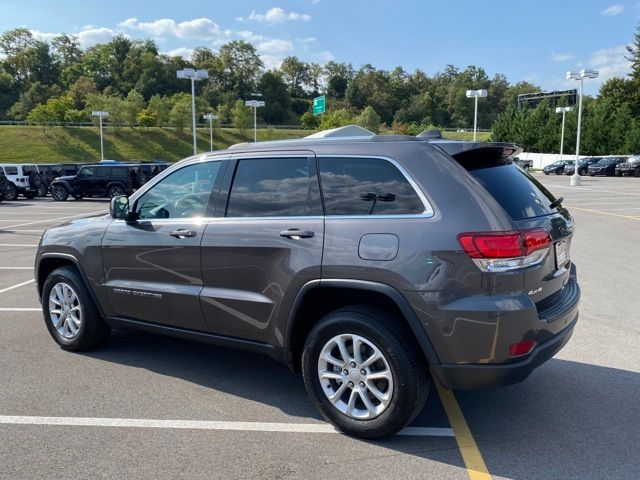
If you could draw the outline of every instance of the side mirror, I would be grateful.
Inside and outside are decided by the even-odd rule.
[[[130,210],[129,201],[128,197],[124,195],[120,195],[112,198],[110,202],[110,215],[115,219],[129,219],[131,214]]]

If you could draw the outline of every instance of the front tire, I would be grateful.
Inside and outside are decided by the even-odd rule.
[[[18,197],[18,192],[17,188],[14,184],[10,183],[7,187],[4,193],[4,196],[5,200],[9,201],[13,201],[17,199]]]
[[[404,327],[400,320],[387,312],[362,306],[352,306],[325,315],[310,332],[305,343],[302,358],[302,371],[307,392],[324,418],[346,434],[364,438],[381,438],[395,433],[411,422],[424,406],[428,392],[429,380],[425,358],[415,340]]]
[[[82,279],[75,268],[69,267],[62,267],[53,271],[47,278],[43,286],[42,297],[42,307],[45,324],[51,336],[62,349],[73,351],[85,350],[95,347],[104,341],[110,333],[110,329],[99,313]]]
[[[65,187],[61,185],[57,185],[51,188],[51,194],[52,198],[56,201],[66,201],[69,195],[69,193]]]
[[[115,198],[113,197],[124,195],[125,193],[123,188],[119,186],[113,186],[109,188],[108,193],[108,197],[111,198]]]

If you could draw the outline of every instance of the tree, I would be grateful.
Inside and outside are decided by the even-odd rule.
[[[219,90],[233,92],[236,98],[247,98],[254,90],[263,66],[262,61],[258,55],[254,46],[248,42],[240,41],[232,41],[221,46],[217,56],[217,64],[212,76],[211,81],[217,86]]]
[[[184,93],[176,94],[173,99],[173,105],[170,114],[170,120],[172,125],[181,131],[191,122],[192,112],[191,100],[190,95]]]
[[[70,109],[66,111],[64,120],[71,124],[75,124],[79,127],[81,122],[87,120],[87,114],[84,110]]]
[[[289,56],[284,58],[280,66],[279,70],[282,74],[283,80],[288,84],[289,92],[292,97],[300,97],[304,95],[304,91],[302,87],[309,79],[309,65],[294,56]]]
[[[171,99],[165,96],[161,96],[156,94],[150,98],[148,105],[148,110],[154,117],[156,126],[161,128],[168,124],[170,120],[170,116],[172,108],[172,104]]]
[[[88,95],[97,93],[96,85],[93,79],[85,76],[80,76],[69,88],[69,95],[73,102],[75,108],[81,110],[85,108],[86,104],[86,100]]]
[[[258,87],[268,108],[261,109],[260,113],[263,120],[267,123],[284,123],[288,120],[291,102],[286,86],[279,74],[269,71],[262,75]]]
[[[141,93],[136,90],[131,90],[127,96],[125,103],[125,113],[127,121],[132,129],[135,125],[137,120],[138,114],[142,111],[145,106],[144,98]]]
[[[636,82],[640,82],[640,24],[636,29],[633,42],[626,45],[627,54],[625,57],[631,64],[631,71],[630,75]]]
[[[52,114],[47,105],[41,104],[31,110],[27,116],[27,121],[30,123],[41,125],[43,126],[43,133],[46,133],[46,124],[53,122]]]
[[[153,127],[156,123],[156,117],[153,111],[148,107],[143,109],[137,114],[136,119],[137,122],[140,127]]]
[[[320,123],[318,116],[312,114],[311,112],[307,111],[302,115],[300,119],[301,123],[301,127],[306,130],[310,130],[317,129]]]
[[[234,127],[240,130],[244,134],[247,129],[251,128],[253,121],[251,108],[245,106],[243,100],[237,100],[231,112],[232,119]]]
[[[374,133],[378,133],[381,122],[381,118],[376,112],[374,108],[368,105],[360,114],[355,121],[356,124]]]

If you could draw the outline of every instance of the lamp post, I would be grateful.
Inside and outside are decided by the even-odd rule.
[[[100,142],[101,160],[104,160],[104,156],[103,135],[103,118],[109,117],[109,113],[105,111],[92,111],[92,116],[98,117],[99,119]]]
[[[213,121],[218,119],[219,118],[217,115],[211,114],[207,114],[203,116],[203,118],[209,121],[210,133],[210,150],[213,151],[213,129],[212,125]]]
[[[475,98],[474,117],[474,122],[473,141],[476,141],[477,135],[477,125],[478,103],[478,98],[482,98],[487,97],[488,91],[483,89],[478,90],[466,90],[466,98]]]
[[[575,159],[575,168],[574,175],[571,177],[570,186],[578,186],[581,184],[578,172],[578,164],[580,144],[581,130],[582,105],[583,89],[584,79],[587,78],[593,79],[598,77],[600,71],[592,69],[583,69],[579,71],[571,71],[567,72],[566,77],[569,80],[580,80],[579,97],[578,117],[576,146]]]
[[[249,106],[253,108],[254,124],[254,142],[257,142],[257,108],[266,106],[264,101],[254,100],[256,99],[252,100],[249,100],[245,101],[245,106]]]
[[[567,112],[573,111],[573,106],[568,106],[566,107],[557,107],[555,110],[556,113],[562,113],[561,139],[560,148],[560,155],[559,160],[563,160],[563,144],[564,140],[565,122],[565,117]],[[576,162],[576,172],[578,167]]]
[[[195,82],[201,80],[208,79],[208,70],[197,70],[190,68],[185,68],[185,69],[177,71],[177,78],[182,79],[191,79],[192,107],[192,118],[193,140],[194,155],[197,154],[197,146],[196,125],[195,102]]]

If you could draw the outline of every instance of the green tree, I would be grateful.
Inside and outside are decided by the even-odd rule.
[[[360,114],[355,120],[356,124],[366,129],[375,133],[378,133],[381,122],[381,118],[376,112],[374,108],[368,105]]]
[[[190,95],[184,93],[180,94],[176,94],[173,99],[173,105],[170,114],[170,120],[172,125],[180,131],[184,130],[185,126],[191,123],[192,112],[191,100]]]
[[[82,110],[72,109],[67,110],[65,114],[65,119],[64,117],[65,122],[79,126],[80,123],[87,120],[87,113]]]
[[[43,133],[46,133],[46,124],[54,121],[52,113],[45,104],[38,105],[30,111],[26,118],[29,123],[31,123],[43,126]]]
[[[142,111],[145,106],[144,98],[141,93],[136,90],[131,90],[128,94],[126,98],[125,105],[125,113],[126,119],[132,129],[135,126],[137,119],[138,114]]]
[[[170,116],[172,108],[172,104],[171,99],[165,96],[161,96],[156,94],[149,99],[148,108],[154,117],[155,121],[155,126],[162,128],[170,122]]]
[[[288,84],[289,92],[292,97],[300,97],[304,95],[303,85],[309,81],[309,65],[294,56],[289,56],[284,58],[279,68],[282,75],[283,80]]]
[[[306,130],[310,130],[317,129],[320,124],[320,120],[317,116],[312,114],[311,112],[307,111],[302,115],[300,119],[301,123],[301,127]]]
[[[139,126],[145,128],[154,126],[156,123],[156,116],[154,112],[148,107],[141,110],[136,116],[136,120]]]
[[[260,113],[263,120],[267,123],[274,124],[283,123],[287,121],[289,117],[291,99],[288,93],[286,85],[278,74],[269,70],[263,74],[259,82],[259,89],[268,108],[261,109]]]
[[[253,121],[252,111],[250,107],[245,107],[243,100],[237,100],[231,112],[232,119],[234,127],[240,130],[244,134],[247,129],[251,128]]]

